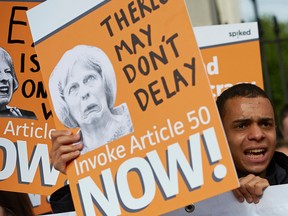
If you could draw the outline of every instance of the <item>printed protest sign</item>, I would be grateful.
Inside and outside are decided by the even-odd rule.
[[[145,215],[153,214],[158,215],[232,189],[238,186],[238,182],[234,167],[209,83],[184,2],[176,0],[164,1],[97,1],[75,0],[61,1],[49,0],[27,12],[28,18],[39,59],[44,80],[49,89],[49,100],[58,116],[54,118],[57,129],[71,128],[81,135],[85,151],[69,165],[67,172],[77,215],[128,215],[132,214]],[[99,128],[106,129],[99,132]]]
[[[246,82],[255,84],[264,89],[263,77],[261,65],[261,57],[259,43],[258,27],[256,22],[252,22],[250,23],[229,24],[208,26],[194,27],[195,37],[200,48],[203,59],[205,63],[207,73],[208,73],[214,99],[218,96],[226,89],[235,84]]]
[[[261,67],[261,62],[258,32],[257,23],[253,22],[253,23],[230,24],[195,27],[193,28],[197,42],[200,47],[201,53],[205,63],[206,70],[210,80],[210,85],[215,99],[226,89],[237,83],[251,83],[263,88],[263,81]],[[235,203],[239,203],[233,197],[232,193],[230,192],[196,203],[191,203],[191,205],[185,206],[163,215],[167,216],[190,215],[210,215],[213,209],[213,214],[218,215],[224,215],[221,213],[225,212],[230,216],[232,211],[228,208],[227,208],[222,212],[224,206],[217,208],[217,205],[221,202],[218,197],[225,197],[227,200],[222,199],[223,203],[227,203],[228,198],[231,201],[235,200]],[[233,215],[237,212],[235,207]],[[230,205],[231,209],[236,206]],[[229,197],[225,196],[229,193]],[[244,215],[244,211],[240,213]]]
[[[40,66],[34,46],[27,18],[26,11],[42,2],[43,1],[0,1],[0,42],[1,70],[0,93],[0,117],[1,121],[0,128],[0,159],[0,165],[1,169],[0,174],[0,190],[23,192],[37,194],[49,195],[58,188],[63,185],[66,178],[53,168],[49,158],[49,149],[51,144],[50,135],[51,131],[55,128],[51,109],[47,97],[47,92],[42,81],[42,75],[40,71]]]

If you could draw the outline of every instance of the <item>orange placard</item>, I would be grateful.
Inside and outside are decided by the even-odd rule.
[[[29,197],[32,205],[33,211],[35,215],[39,215],[51,213],[52,211],[49,200],[50,197],[48,196],[36,194],[29,194]]]
[[[210,80],[212,93],[215,99],[226,89],[237,83],[242,83],[246,82],[254,84],[264,89],[263,77],[261,63],[261,57],[259,44],[258,27],[256,22],[244,23],[194,27],[195,35],[205,64],[206,70]]]
[[[0,135],[0,189],[2,190],[22,192],[36,194],[49,195],[58,188],[63,185],[66,178],[53,168],[49,159],[49,151],[51,144],[50,137],[50,133],[55,127],[51,109],[47,99],[47,93],[44,87],[40,70],[40,65],[36,53],[26,15],[27,10],[41,3],[43,1],[0,1],[0,62],[1,66],[0,71]]]
[[[48,1],[42,5],[29,10],[27,14],[46,86],[49,86],[49,100],[58,116],[54,118],[56,128],[71,128],[80,133],[84,144],[85,152],[70,164],[67,171],[77,215],[128,215],[132,214],[145,215],[153,214],[158,215],[232,189],[238,186],[238,181],[227,143],[200,54],[184,2],[176,0],[164,1],[128,1],[124,0],[100,1],[95,5],[90,1],[62,1],[62,6]],[[120,113],[115,111],[124,104],[127,111],[125,117]],[[114,119],[121,119],[122,125],[112,124]],[[51,26],[51,29],[41,29],[41,25]],[[97,127],[104,128],[109,124],[106,130],[99,131]],[[87,57],[91,52],[94,58]],[[115,75],[116,84],[112,81]]]

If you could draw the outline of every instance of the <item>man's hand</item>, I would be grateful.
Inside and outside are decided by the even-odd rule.
[[[83,143],[77,143],[81,140],[80,134],[75,134],[75,135],[71,132],[67,130],[56,130],[51,133],[52,147],[49,153],[49,155],[55,169],[60,171],[61,173],[66,174],[66,168],[68,163],[72,160],[76,158],[80,155],[80,152],[83,147]]]
[[[236,189],[233,190],[233,193],[238,200],[239,202],[243,202],[245,199],[248,203],[252,203],[252,202],[256,204],[259,203],[260,199],[260,198],[263,194],[264,190],[269,186],[269,183],[267,179],[256,176],[252,174],[250,174],[246,176],[239,179],[240,183],[240,187]]]

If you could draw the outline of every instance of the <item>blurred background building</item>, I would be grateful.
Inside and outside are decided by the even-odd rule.
[[[217,24],[234,23],[254,21],[264,16],[271,16],[275,15],[277,19],[284,22],[288,22],[288,0],[224,0],[185,0],[187,7],[193,26],[213,25]]]
[[[240,0],[189,0],[185,0],[187,7],[193,26],[213,25],[217,24],[232,23],[237,23],[241,22],[241,13]]]

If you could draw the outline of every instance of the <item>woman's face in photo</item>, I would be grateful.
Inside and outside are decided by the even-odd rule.
[[[8,62],[4,59],[0,57],[0,109],[3,109],[10,101],[12,97],[13,93],[13,78],[11,69],[7,63]]]
[[[86,124],[90,124],[93,120],[101,118],[105,111],[109,110],[108,108],[104,85],[101,75],[94,69],[82,63],[76,63],[71,72],[71,76],[69,77],[66,85],[64,89],[64,97],[67,104],[69,108],[70,112],[79,125]]]

